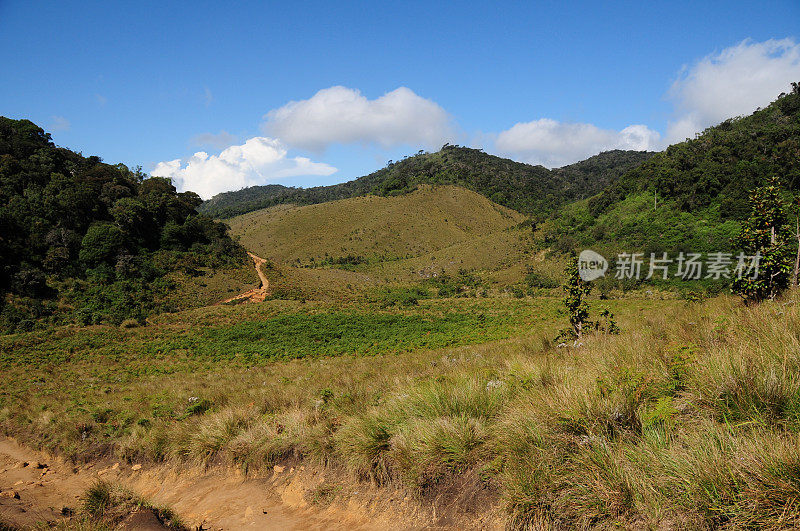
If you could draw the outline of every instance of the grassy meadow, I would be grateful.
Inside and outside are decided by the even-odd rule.
[[[0,397],[0,420],[5,430],[34,445],[57,450],[79,460],[105,453],[129,460],[225,461],[254,471],[289,461],[330,468],[353,481],[395,486],[424,497],[460,476],[488,491],[502,507],[511,527],[568,527],[775,528],[800,526],[800,335],[800,315],[796,298],[746,308],[734,298],[722,297],[700,303],[642,298],[591,301],[592,308],[608,307],[617,314],[621,335],[588,335],[580,346],[559,346],[550,341],[564,322],[558,298],[490,298],[420,299],[417,304],[385,307],[377,302],[339,305],[272,300],[261,304],[210,307],[157,317],[150,326],[130,329],[102,326],[14,334],[0,337],[2,371],[5,377]]]
[[[404,195],[385,197],[371,195],[298,207],[282,205],[249,213],[227,220],[232,232],[247,249],[271,261],[267,272],[284,297],[336,300],[357,299],[365,292],[383,286],[414,282],[444,274],[455,274],[460,270],[479,271],[487,287],[504,288],[524,281],[525,264],[533,263],[558,278],[564,266],[559,262],[552,267],[536,256],[531,229],[523,215],[494,203],[477,193],[458,187],[421,185],[417,190]]]

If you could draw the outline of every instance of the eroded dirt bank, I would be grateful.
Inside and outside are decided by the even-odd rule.
[[[72,520],[80,507],[81,497],[87,488],[99,479],[121,484],[156,505],[168,505],[190,528],[207,530],[260,529],[312,530],[333,529],[363,530],[378,529],[412,529],[501,528],[501,522],[481,508],[482,516],[454,518],[452,514],[439,514],[403,493],[363,486],[342,499],[320,504],[315,498],[326,478],[325,472],[290,467],[276,466],[268,476],[245,477],[238,469],[223,467],[209,468],[167,465],[139,465],[108,460],[82,465],[75,465],[26,447],[9,438],[0,438],[0,522],[23,528]],[[142,529],[141,522],[132,522],[123,529]],[[150,522],[148,529],[158,529],[157,522]]]

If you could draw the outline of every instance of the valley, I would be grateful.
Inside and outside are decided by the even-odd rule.
[[[204,202],[193,192],[179,192],[172,181],[55,146],[45,131],[27,120],[0,119],[0,249],[3,253],[0,352],[0,529],[345,529],[567,529],[571,528],[776,529],[800,527],[800,296],[791,274],[797,250],[800,87],[753,114],[726,122],[657,153],[614,150],[553,170],[447,144],[436,153],[421,152],[344,184],[304,189],[278,186],[233,191]],[[656,256],[693,254],[700,259],[758,256],[764,277],[704,274],[686,279],[671,261],[658,276],[625,274],[626,250],[639,254],[644,273]],[[606,276],[590,281],[582,277],[579,252],[590,248],[608,258]]]

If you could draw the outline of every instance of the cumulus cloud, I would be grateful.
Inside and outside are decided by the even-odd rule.
[[[771,40],[761,42],[745,41],[703,58],[691,67],[687,67],[671,87],[669,95],[675,106],[676,116],[668,125],[666,137],[669,142],[677,142],[692,137],[697,133],[730,117],[749,114],[773,101],[780,92],[789,92],[791,82],[800,80],[800,45],[792,39]]]
[[[224,149],[233,144],[237,141],[237,137],[223,130],[217,134],[209,133],[202,133],[192,137],[189,141],[191,145],[205,147],[212,147],[220,150]]]
[[[524,123],[518,123],[509,129],[499,133],[495,141],[495,148],[501,152],[519,160],[549,167],[558,167],[585,159],[600,152],[615,149],[638,150],[656,150],[660,144],[660,134],[644,125],[631,125],[619,131],[598,128],[594,125],[585,123],[566,123],[544,118]]]
[[[250,186],[268,184],[287,178],[301,176],[323,176],[332,174],[338,170],[327,164],[314,162],[304,157],[289,157],[285,146],[278,140],[265,137],[255,137],[247,140],[244,144],[231,146],[224,150],[218,155],[211,155],[202,151],[196,153],[184,163],[181,159],[159,162],[151,173],[152,175],[172,178],[177,188],[182,191],[190,190],[199,194],[202,198],[207,199],[218,193]]]
[[[603,129],[588,123],[564,123],[545,118],[515,125],[497,135],[494,144],[497,150],[513,158],[552,167],[575,162],[608,149],[650,150],[662,149],[668,144],[682,141],[731,117],[749,114],[773,101],[779,93],[790,91],[792,81],[800,81],[800,45],[791,39],[773,40],[761,42],[745,41],[703,58],[690,67],[686,67],[670,88],[668,96],[674,107],[673,118],[668,123],[665,138],[661,139],[660,134],[644,125],[631,125],[619,131]]]
[[[51,117],[51,122],[49,125],[49,129],[52,131],[67,131],[71,128],[71,124],[68,119],[62,116],[55,115]]]
[[[290,102],[268,113],[262,127],[265,134],[278,138],[290,146],[319,152],[333,144],[372,144],[387,148],[409,144],[414,146],[439,147],[455,138],[455,130],[451,118],[445,110],[433,101],[419,96],[406,87],[401,87],[371,101],[357,90],[341,86],[335,86],[318,91],[311,99]]]

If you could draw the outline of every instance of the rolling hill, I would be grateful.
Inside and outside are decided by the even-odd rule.
[[[476,271],[488,282],[509,278],[508,270],[512,268],[511,281],[519,281],[524,270],[518,266],[532,256],[532,232],[526,216],[495,203],[472,191],[453,185],[421,185],[411,193],[387,197],[372,195],[297,207],[282,205],[245,214],[228,220],[232,232],[246,248],[272,261],[271,273],[277,277],[274,285],[299,290],[309,296],[357,293],[376,286],[422,280],[444,274],[456,274],[460,270]]]
[[[397,162],[391,162],[384,168],[354,180],[336,185],[304,189],[273,185],[259,186],[220,194],[202,204],[199,210],[208,215],[225,218],[280,204],[306,205],[372,194],[384,196],[400,195],[413,191],[419,184],[455,184],[476,192],[502,205],[526,214],[543,217],[565,203],[595,195],[617,180],[622,174],[649,159],[655,153],[630,151],[609,151],[575,164],[552,170],[490,155],[478,149],[447,145],[435,153],[422,152]]]

